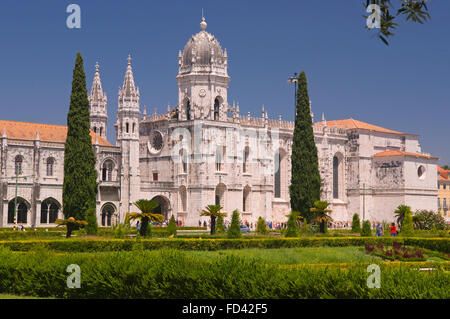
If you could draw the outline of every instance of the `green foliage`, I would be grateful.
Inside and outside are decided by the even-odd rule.
[[[281,266],[261,263],[258,259],[233,256],[208,260],[194,257],[186,252],[171,250],[83,254],[57,254],[41,251],[25,254],[17,254],[1,250],[0,255],[0,292],[21,295],[78,299],[93,298],[108,299],[113,298],[144,299],[221,299],[278,298],[285,299],[316,298],[344,298],[348,299],[387,298],[401,299],[406,298],[432,298],[449,299],[450,278],[446,272],[448,265],[431,264],[435,271],[417,271],[417,263],[380,263],[381,272],[383,277],[380,290],[367,287],[367,263],[353,263],[321,266],[311,265],[293,265]],[[77,264],[83,269],[81,289],[71,289],[67,287],[67,276],[66,267],[70,264]],[[422,263],[423,267],[430,267],[430,263]]]
[[[380,8],[380,28],[374,28],[378,35],[378,37],[384,44],[389,45],[387,38],[388,38],[394,35],[393,31],[401,24],[396,22],[400,16],[405,16],[405,21],[409,21],[422,24],[431,18],[428,12],[427,2],[430,0],[398,0],[399,6],[394,6],[391,0],[366,0],[365,9],[371,4],[377,4]],[[362,16],[367,20],[368,16]],[[367,24],[365,28],[368,28]]]
[[[169,221],[168,228],[167,226],[167,231],[171,237],[172,235],[175,236],[177,232],[176,226],[177,228],[176,222],[174,216],[175,215],[172,215]]]
[[[329,213],[333,211],[327,208],[331,203],[329,203],[325,201],[321,201],[319,200],[314,202],[314,207],[309,210],[314,214],[312,218],[312,222],[314,222],[319,223],[320,227],[320,232],[323,233],[327,233],[328,229],[328,221],[332,221],[332,218],[326,213]]]
[[[291,184],[289,187],[291,207],[293,211],[301,212],[301,215],[311,222],[313,214],[309,209],[314,206],[314,202],[320,199],[320,188],[321,182],[318,164],[317,148],[315,143],[313,129],[307,83],[305,72],[301,72],[298,78],[298,84],[296,110],[295,124],[293,136],[291,163]]]
[[[438,230],[447,230],[448,227],[444,218],[438,213],[431,211],[423,210],[419,210],[414,213],[413,219],[414,227],[420,230],[430,230],[434,228]]]
[[[403,236],[408,236],[410,237],[414,235],[414,229],[413,224],[412,213],[411,212],[407,212],[404,218],[403,223],[401,229],[400,235]]]
[[[199,239],[195,238],[189,239],[180,238],[166,239],[140,239],[145,249],[150,250],[167,248],[185,250],[216,250],[233,249],[256,248],[282,248],[305,247],[315,247],[326,246],[333,247],[356,246],[375,245],[379,243],[390,245],[396,242],[409,246],[416,246],[442,252],[450,253],[450,238],[426,238],[404,237],[358,237],[314,237],[292,238],[261,238],[253,239],[249,238],[231,239],[224,238],[206,239]],[[115,251],[129,251],[137,241],[130,239],[108,239],[96,238],[82,239],[74,238],[70,240],[61,239],[43,240],[30,240],[0,241],[0,248],[4,247],[14,251],[28,251],[36,246],[42,246],[49,250],[61,252],[92,252]]]
[[[159,205],[155,200],[149,200],[142,199],[135,202],[134,204],[142,213],[127,213],[125,219],[125,223],[129,224],[130,220],[140,220],[140,227],[139,231],[141,236],[143,237],[147,236],[151,236],[151,227],[150,222],[160,222],[164,220],[164,216],[160,214],[154,213],[153,212]]]
[[[359,216],[360,215],[356,213],[353,215],[352,224],[352,233],[360,233],[361,231],[361,224]]]
[[[222,234],[226,233],[225,225],[224,223],[224,219],[222,215],[219,215],[217,219],[216,232],[218,234]]]
[[[301,236],[307,236],[312,234],[313,232],[313,230],[310,224],[308,224],[306,219],[304,219],[302,225],[299,230],[300,237]]]
[[[114,238],[120,239],[122,238],[126,238],[127,231],[131,230],[130,229],[130,226],[127,224],[119,224],[115,226],[114,226],[113,230],[114,236]]]
[[[97,182],[97,173],[95,167],[95,159],[90,132],[90,107],[87,93],[85,75],[83,67],[83,60],[81,54],[77,53],[75,65],[73,72],[72,90],[70,101],[70,106],[67,118],[67,136],[65,144],[64,159],[63,203],[63,212],[66,219],[72,217],[78,220],[85,220],[85,214],[89,208],[95,208],[96,204]],[[73,226],[69,224],[67,229],[69,238]]]
[[[402,224],[404,219],[407,214],[412,214],[411,208],[409,206],[405,205],[399,205],[395,211],[394,210],[394,214],[397,218],[397,223],[402,229]]]
[[[227,237],[230,238],[241,238],[242,234],[241,235],[240,224],[240,219],[239,212],[237,209],[233,211],[232,217],[231,224],[227,232]]]
[[[203,216],[209,216],[211,220],[211,235],[214,235],[216,230],[216,221],[217,217],[221,216],[224,217],[226,216],[226,213],[219,212],[224,208],[219,205],[207,205],[200,215]]]
[[[371,225],[369,220],[365,220],[362,225],[361,236],[372,236],[371,227]]]
[[[298,213],[294,211],[292,211],[288,218],[287,225],[286,234],[285,232],[285,237],[297,237],[298,235],[299,229],[297,221],[298,217]],[[306,220],[306,218],[303,219]]]
[[[259,217],[257,223],[256,233],[262,235],[264,235],[268,233],[266,222],[262,217]]]
[[[85,226],[86,232],[89,235],[96,235],[98,231],[98,225],[95,208],[89,208],[86,213],[86,220],[88,224]]]

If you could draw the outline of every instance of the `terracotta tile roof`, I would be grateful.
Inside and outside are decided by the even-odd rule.
[[[351,118],[350,119],[336,120],[330,121],[326,121],[326,125],[332,127],[336,127],[346,129],[359,129],[372,131],[392,134],[403,135],[412,135],[384,128],[371,124],[356,120],[355,120]],[[317,126],[323,126],[323,122],[318,122],[313,125]]]
[[[407,152],[398,150],[392,150],[388,151],[383,151],[372,156],[375,157],[382,157],[401,156],[407,156],[419,158],[433,159],[437,159],[439,158],[428,155],[424,154]]]
[[[67,134],[67,126],[45,124],[21,122],[12,121],[0,120],[0,136],[3,136],[6,128],[6,134],[8,139],[35,140],[36,136],[36,132],[38,132],[40,141],[55,142],[61,143],[65,143],[66,138]],[[107,140],[97,135],[99,145],[106,146],[112,146]],[[96,135],[91,129],[90,134],[92,138],[92,144],[96,143],[95,142]]]
[[[437,169],[440,176],[440,180],[447,180],[449,179],[450,171],[450,170],[446,170],[438,166],[437,165]]]

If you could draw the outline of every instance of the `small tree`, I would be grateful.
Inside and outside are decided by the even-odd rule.
[[[405,215],[402,225],[400,235],[403,236],[413,236],[414,234],[414,228],[413,224],[412,213],[408,212]]]
[[[150,200],[146,200],[142,199],[135,202],[134,204],[142,213],[128,213],[125,219],[125,223],[127,223],[131,220],[140,220],[140,228],[139,232],[142,237],[149,236],[151,231],[149,226],[149,222],[160,222],[164,220],[164,216],[160,214],[153,213],[154,209],[160,205],[156,201]]]
[[[409,206],[405,205],[399,205],[395,211],[394,212],[397,218],[397,224],[402,228],[403,221],[405,217],[408,213],[412,214],[411,208]]]
[[[216,226],[216,221],[217,217],[221,216],[224,217],[226,216],[226,213],[222,213],[220,212],[222,208],[220,205],[209,205],[201,212],[201,216],[209,216],[211,220],[211,235],[213,235],[215,234]]]
[[[306,236],[312,233],[311,225],[307,223],[306,217],[303,221],[302,225],[299,230],[299,234],[302,236]]]
[[[86,231],[88,235],[96,235],[98,231],[98,225],[95,208],[89,208],[86,213],[86,220],[88,224],[86,226]]]
[[[359,216],[360,215],[356,213],[353,215],[352,224],[352,232],[355,233],[360,233],[361,231],[361,224]]]
[[[325,201],[321,201],[319,200],[314,202],[314,207],[309,210],[315,215],[312,219],[313,222],[318,222],[320,225],[320,232],[322,233],[326,233],[327,231],[327,225],[328,221],[331,221],[332,219],[327,213],[333,212],[331,211],[333,210],[328,209],[329,203]]]
[[[361,236],[365,236],[367,237],[372,235],[370,222],[369,220],[365,220],[362,225],[362,229],[360,234]]]
[[[240,221],[239,212],[237,209],[233,211],[232,217],[231,224],[228,230],[227,235],[228,238],[239,238],[242,236],[240,228]]]
[[[298,216],[299,216],[297,212],[293,211],[288,216],[287,227],[285,237],[296,237],[298,236],[299,228],[297,222]]]
[[[169,221],[169,223],[167,228],[167,232],[168,232],[170,236],[175,236],[177,232],[177,227],[176,222],[174,216],[175,215],[172,215]]]
[[[267,234],[267,228],[266,221],[261,217],[258,218],[257,226],[256,230],[257,234],[263,235]]]
[[[224,219],[222,215],[219,215],[217,219],[216,229],[216,233],[220,234],[224,234],[226,231],[224,221]]]
[[[75,218],[71,217],[69,217],[69,218],[61,220],[62,219],[57,219],[55,220],[55,224],[60,225],[65,225],[67,229],[66,238],[70,238],[73,230],[75,230],[79,228],[79,227],[86,226],[88,223],[86,221],[82,220],[76,220]]]

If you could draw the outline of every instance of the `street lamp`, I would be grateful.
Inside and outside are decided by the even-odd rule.
[[[295,88],[294,105],[296,105],[297,95],[298,78],[298,76],[296,72],[295,72],[293,77],[289,78],[287,82],[291,84],[294,84]]]

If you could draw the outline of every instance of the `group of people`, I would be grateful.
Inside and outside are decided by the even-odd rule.
[[[157,226],[164,227],[168,226],[169,222],[170,221],[166,220],[162,222],[151,222],[152,227],[153,226]],[[175,221],[177,226],[177,227],[181,227],[183,224],[181,220],[176,219]],[[136,225],[136,229],[139,230],[140,228],[140,221],[137,221]]]
[[[384,234],[384,228],[382,224],[381,223],[377,223],[375,228],[376,230],[376,236],[378,237],[382,237]],[[390,231],[390,233],[392,237],[397,237],[398,235],[398,231],[396,226],[395,223],[391,223],[390,227],[389,225]]]

